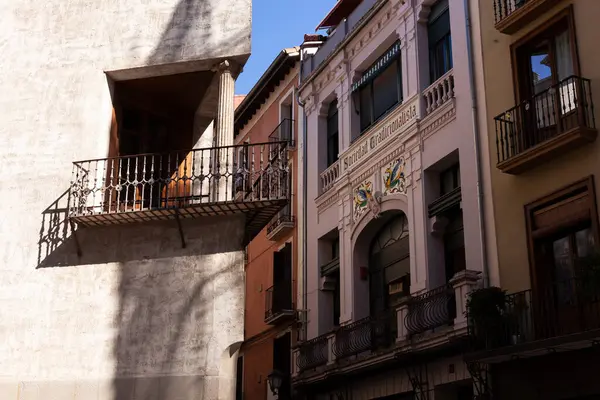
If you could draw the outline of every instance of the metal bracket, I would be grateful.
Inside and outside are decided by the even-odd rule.
[[[175,208],[175,215],[178,228],[181,240],[182,248],[186,248],[186,243],[182,227],[180,219],[179,212],[178,208]]]
[[[467,368],[472,378],[475,390],[474,399],[477,400],[488,400],[492,399],[492,394],[490,386],[489,377],[489,368],[487,364],[475,362],[467,363]]]
[[[70,219],[69,218],[69,222],[72,233],[74,238],[76,248],[76,252],[78,256],[78,257],[82,257],[82,252],[81,247],[77,233],[75,223]]]
[[[427,381],[427,364],[414,364],[406,367],[406,372],[410,383],[413,389],[414,395],[415,400],[429,400],[429,393]]]

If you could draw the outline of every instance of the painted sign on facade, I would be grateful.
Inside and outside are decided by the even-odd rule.
[[[353,198],[353,216],[354,220],[358,219],[362,213],[368,209],[369,202],[373,195],[373,185],[371,179],[363,181],[354,191]]]
[[[407,104],[401,106],[388,117],[384,124],[377,129],[373,131],[364,138],[350,148],[349,152],[342,156],[342,170],[345,171],[357,163],[375,149],[379,148],[394,137],[404,132],[417,117],[418,96],[414,100]]]
[[[382,168],[381,174],[383,181],[382,186],[384,190],[383,193],[384,195],[396,193],[406,193],[405,161],[401,156],[389,163],[389,165]]]

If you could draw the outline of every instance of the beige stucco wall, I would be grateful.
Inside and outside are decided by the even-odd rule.
[[[593,174],[597,177],[600,173],[600,161],[599,157],[600,145],[598,141],[583,148],[570,151],[520,175],[514,176],[503,173],[495,167],[496,156],[495,126],[493,117],[515,106],[510,49],[510,45],[545,22],[550,17],[570,4],[574,4],[575,27],[579,59],[582,77],[591,80],[594,104],[599,104],[600,82],[600,54],[597,49],[598,33],[597,22],[600,17],[600,3],[596,0],[579,0],[577,1],[561,1],[548,12],[529,26],[510,36],[500,33],[494,28],[493,15],[493,3],[489,1],[480,1],[481,32],[486,98],[487,124],[489,144],[488,149],[492,165],[491,173],[498,252],[500,284],[510,292],[529,288],[529,268],[524,209],[525,205],[569,184]],[[599,107],[595,106],[595,121],[600,121]]]
[[[0,1],[0,50],[0,257],[0,399],[198,399],[231,398],[236,344],[243,339],[243,255],[241,246],[244,221],[238,218],[193,221],[183,224],[188,247],[182,250],[176,223],[167,222],[156,225],[85,230],[79,233],[83,256],[79,259],[75,253],[74,239],[65,222],[66,192],[71,180],[71,161],[107,156],[112,103],[106,70],[118,79],[211,68],[221,56],[244,62],[250,51],[251,1],[123,0],[52,0],[44,2]]]

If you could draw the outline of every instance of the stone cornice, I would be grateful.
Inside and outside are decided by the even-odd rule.
[[[455,99],[453,98],[424,118],[420,123],[420,128],[421,136],[426,139],[455,119],[456,115]]]

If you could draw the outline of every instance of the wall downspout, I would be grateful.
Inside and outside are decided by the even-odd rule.
[[[483,287],[489,287],[489,274],[487,260],[487,250],[485,234],[485,223],[483,207],[483,194],[481,166],[481,155],[480,157],[481,147],[478,125],[478,121],[477,96],[475,84],[472,35],[471,34],[472,26],[469,5],[469,0],[463,0],[466,25],[467,55],[468,61],[469,82],[471,94],[472,110],[472,119],[474,139],[474,147],[476,162],[476,175],[477,197],[479,224],[479,234],[481,253],[482,273]]]
[[[302,304],[301,308],[304,320],[302,322],[302,339],[306,341],[308,332],[307,322],[308,318],[307,311],[308,304],[307,299],[307,183],[307,146],[306,142],[307,138],[307,118],[304,109],[305,103],[300,101],[300,94],[297,88],[301,85],[303,61],[303,52],[301,48],[300,53],[298,85],[296,89],[296,100],[298,104],[302,109],[302,169],[303,173],[302,182],[302,212],[301,216],[302,220],[302,270]]]

